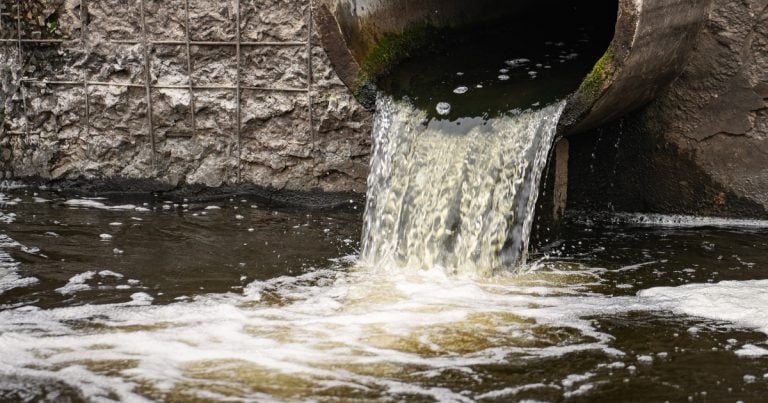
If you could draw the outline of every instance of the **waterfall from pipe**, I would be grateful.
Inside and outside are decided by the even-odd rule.
[[[538,110],[512,113],[488,120],[474,120],[469,124],[464,123],[460,134],[452,124],[429,124],[425,113],[408,103],[380,94],[373,133],[374,147],[368,184],[368,193],[364,224],[361,258],[363,264],[376,267],[403,267],[421,269],[441,267],[450,274],[478,276],[489,276],[504,270],[515,270],[525,264],[540,182],[565,102],[556,103]]]

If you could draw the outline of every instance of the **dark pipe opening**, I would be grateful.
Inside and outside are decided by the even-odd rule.
[[[576,90],[608,48],[613,38],[619,3],[615,0],[554,0],[530,2],[509,7],[508,0],[497,0],[498,8],[484,6],[499,13],[490,18],[486,15],[481,21],[465,22],[459,27],[434,29],[430,31],[428,44],[413,52],[378,78],[378,89],[399,98],[406,99],[425,111],[431,120],[446,121],[461,124],[461,119],[486,119],[512,111],[533,108],[561,100]],[[438,113],[437,103],[448,103],[451,107],[449,113]]]

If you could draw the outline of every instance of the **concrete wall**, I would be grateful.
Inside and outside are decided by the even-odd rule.
[[[169,185],[198,184],[213,186],[247,183],[276,189],[342,191],[364,191],[368,164],[370,115],[361,109],[334,73],[311,27],[309,0],[252,0],[226,1],[189,0],[189,17],[184,0],[43,0],[19,2],[2,0],[2,23],[0,51],[0,104],[5,118],[0,131],[0,172],[4,178],[40,177],[44,179],[153,179]],[[152,126],[149,130],[147,92],[151,95]],[[50,84],[22,83],[22,79],[58,81]],[[21,18],[21,45],[16,24],[17,11]],[[188,65],[186,38],[192,40]],[[240,82],[239,133],[237,91]],[[144,40],[167,43],[144,45]],[[86,14],[85,30],[79,20]],[[64,41],[43,44],[39,40]],[[241,43],[238,61],[238,34]],[[188,88],[191,74],[193,89]]]
[[[607,210],[759,217],[768,217],[768,0],[714,0],[709,18],[681,75],[648,106],[612,124],[571,138],[569,208],[573,210]]]
[[[64,7],[57,30],[50,34],[22,12],[24,40],[51,37],[76,41],[48,46],[23,42],[21,67],[16,61],[15,1],[2,0],[2,22],[0,54],[0,101],[5,119],[0,132],[0,167],[3,177],[37,176],[49,179],[86,179],[123,178],[156,179],[169,185],[190,184],[218,185],[244,183],[280,189],[344,191],[364,189],[370,143],[370,114],[358,106],[332,69],[316,36],[312,36],[311,73],[306,46],[278,46],[285,42],[305,42],[310,32],[308,0],[241,0],[241,41],[262,41],[262,46],[241,46],[240,85],[263,88],[241,93],[241,135],[237,137],[235,90],[194,89],[195,130],[191,129],[189,89],[151,89],[154,142],[147,132],[144,45],[117,44],[119,39],[141,40],[139,0],[82,0],[88,10],[86,48],[80,42],[79,1],[26,1],[21,3],[40,6],[32,14],[45,14],[47,8]],[[649,105],[609,125],[570,138],[568,205],[569,210],[614,210],[768,217],[768,0],[713,0],[709,18],[681,75]],[[235,41],[237,2],[190,0],[190,36],[192,40]],[[191,46],[194,85],[235,84],[237,77],[235,46]],[[146,0],[147,39],[186,39],[185,1]],[[186,45],[150,45],[150,78],[153,85],[187,86]],[[77,81],[86,78],[107,83],[136,83],[137,87],[89,85],[87,104],[83,86],[18,84],[22,77]],[[268,91],[266,87],[299,88],[305,92]]]

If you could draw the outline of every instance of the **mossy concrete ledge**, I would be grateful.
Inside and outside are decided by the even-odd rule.
[[[618,10],[613,41],[579,88],[572,94],[560,125],[560,135],[569,135],[583,132],[616,119],[644,105],[653,99],[679,75],[703,25],[707,20],[712,0],[618,0]],[[366,89],[376,76],[385,73],[391,65],[425,44],[429,39],[431,30],[469,25],[521,12],[545,12],[559,2],[484,0],[469,2],[458,0],[313,0],[316,20],[322,44],[339,76],[364,105],[370,105],[369,93]]]

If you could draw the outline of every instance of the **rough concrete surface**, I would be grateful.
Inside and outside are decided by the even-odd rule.
[[[231,44],[192,44],[189,49],[190,61],[187,65],[187,19],[184,0],[144,0],[145,32],[142,28],[142,1],[38,0],[19,2],[3,0],[0,39],[13,39],[0,45],[0,105],[4,118],[0,134],[0,170],[5,178],[37,177],[52,180],[151,179],[168,186],[252,184],[278,190],[364,191],[370,145],[370,115],[359,107],[331,67],[315,36],[308,47],[311,26],[308,0],[240,0],[240,41],[260,43],[240,45],[240,66],[238,75],[237,29],[238,5],[236,1],[189,0],[189,37],[191,41],[227,42]],[[63,43],[17,43],[16,11],[21,15],[21,39],[70,40]],[[149,124],[146,82],[148,72],[151,85],[175,88],[151,88],[152,131]],[[23,79],[69,82],[96,82],[88,87],[87,101],[84,84],[19,82]],[[237,133],[237,79],[240,83],[240,137]],[[80,23],[81,1],[88,15],[84,38]],[[149,41],[174,41],[183,43],[149,44],[145,53],[144,36]],[[195,90],[188,89],[190,72]]]
[[[670,87],[645,108],[608,126],[572,138],[569,208],[583,210],[611,210],[768,217],[768,0],[715,0],[707,23],[702,32],[683,72]]]
[[[45,180],[88,181],[148,179],[169,188],[185,185],[228,186],[240,184],[287,190],[363,191],[367,172],[371,115],[360,107],[334,71],[309,20],[309,0],[240,0],[240,39],[245,42],[261,42],[261,46],[241,46],[239,72],[236,45],[192,44],[189,67],[185,43],[155,44],[144,54],[143,32],[149,41],[184,41],[188,35],[184,0],[145,0],[146,30],[142,30],[140,0],[32,0],[20,2],[1,0],[0,65],[0,175],[6,178],[37,177]],[[709,16],[680,76],[648,106],[611,124],[570,138],[568,209],[611,210],[768,217],[768,7],[768,0],[713,0]],[[192,41],[236,41],[238,2],[189,0],[189,36]],[[17,43],[16,11],[21,15],[21,38],[72,40],[61,44]],[[109,84],[86,86],[22,83],[22,78]],[[146,79],[148,72],[152,86],[176,86],[151,89],[152,133],[148,128]],[[210,87],[234,87],[239,80],[242,87],[239,112],[241,135],[237,137],[237,91]],[[81,3],[88,9],[84,46],[80,27]],[[188,69],[197,88],[190,95]],[[311,32],[312,47],[305,45]]]

